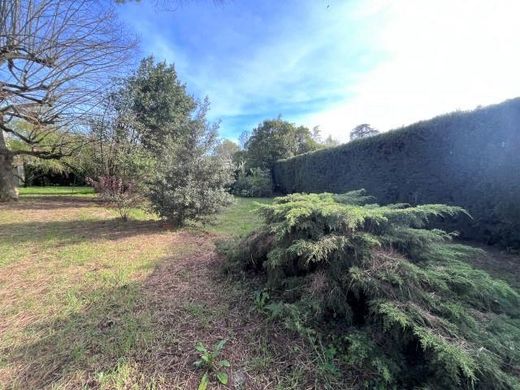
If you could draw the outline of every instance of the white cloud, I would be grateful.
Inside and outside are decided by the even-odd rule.
[[[276,116],[280,113],[292,120],[290,109],[304,112],[320,105],[319,101],[343,96],[347,85],[352,78],[359,77],[358,70],[362,58],[353,58],[352,53],[368,50],[372,26],[363,27],[350,16],[353,8],[350,2],[336,2],[329,10],[324,2],[292,2],[291,13],[281,12],[281,6],[271,5],[269,17],[260,23],[262,27],[258,32],[248,24],[259,23],[254,19],[261,16],[253,9],[245,11],[233,4],[227,7],[222,15],[226,20],[211,28],[211,32],[204,44],[219,49],[205,48],[208,53],[203,58],[192,55],[178,42],[176,36],[163,36],[161,31],[150,27],[147,33],[147,49],[158,57],[175,63],[181,77],[197,94],[209,96],[212,103],[211,114],[214,118],[256,114]],[[220,11],[211,9],[202,11],[214,15]],[[364,27],[366,34],[359,34]],[[234,50],[228,51],[228,46],[232,46]],[[180,13],[172,16],[182,17]]]
[[[142,4],[125,8],[133,11],[132,20],[136,29],[145,39],[144,49],[175,64],[183,81],[199,96],[208,95],[212,103],[211,118],[232,118],[223,129],[228,135],[238,133],[260,117],[282,114],[286,119],[309,126],[320,125],[323,133],[346,141],[350,130],[358,124],[367,122],[384,131],[443,113],[497,102],[520,95],[520,0],[372,0],[346,1],[341,0],[280,2],[272,0],[260,4],[232,2],[218,9],[194,2],[174,13],[164,14],[155,13]]]
[[[320,124],[322,131],[345,141],[350,130],[357,124],[368,122],[383,131],[457,109],[471,109],[478,105],[494,103],[520,95],[520,24],[517,19],[520,14],[520,2],[515,0],[427,1],[404,0],[400,1],[374,1],[357,9],[357,15],[368,20],[375,15],[383,15],[384,22],[380,27],[376,39],[379,50],[387,53],[387,58],[347,88],[354,95],[318,113],[297,118],[309,126]]]

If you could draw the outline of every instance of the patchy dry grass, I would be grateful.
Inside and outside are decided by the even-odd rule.
[[[167,230],[155,217],[136,211],[127,223],[118,220],[115,213],[104,208],[86,190],[30,189],[18,202],[0,207],[0,389],[71,389],[84,388],[117,389],[196,389],[202,373],[192,366],[197,357],[194,347],[198,340],[208,346],[221,339],[228,339],[222,357],[231,362],[229,387],[239,389],[297,389],[348,388],[348,378],[331,377],[326,373],[327,363],[319,351],[310,351],[306,342],[256,311],[252,291],[256,288],[247,281],[228,280],[220,271],[222,259],[215,254],[214,241],[223,236],[246,234],[261,222],[254,212],[258,204],[268,200],[240,199],[216,218],[213,224],[176,231]],[[482,257],[480,264],[517,280],[518,258],[509,257],[495,266],[490,259]],[[210,388],[219,388],[215,382]]]
[[[214,252],[214,239],[223,235],[248,233],[258,222],[258,217],[248,211],[256,207],[252,200],[240,199],[204,231],[197,229],[170,231],[152,216],[135,212],[134,219],[125,223],[117,219],[114,213],[105,209],[87,193],[62,193],[55,188],[35,190],[17,202],[0,207],[0,389],[73,389],[82,388],[125,389],[136,388],[195,389],[202,374],[193,367],[196,356],[194,346],[199,340],[207,345],[221,339],[228,340],[222,356],[230,361],[230,387],[248,389],[288,389],[323,388],[315,371],[316,362],[303,341],[255,312],[251,294],[251,286],[229,281],[220,272],[221,259]]]

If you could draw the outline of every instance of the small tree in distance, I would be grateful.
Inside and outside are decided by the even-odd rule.
[[[351,141],[359,139],[373,136],[379,134],[380,132],[369,125],[369,124],[365,123],[357,126],[350,132],[350,139]]]
[[[340,142],[332,137],[330,134],[324,141],[322,144],[326,147],[334,147],[340,145]]]

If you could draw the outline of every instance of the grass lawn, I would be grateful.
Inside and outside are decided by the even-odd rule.
[[[55,186],[50,186],[46,187],[23,187],[19,188],[20,195],[25,197],[32,196],[59,196],[63,195],[86,196],[93,196],[94,192],[93,188],[84,186],[69,186],[65,187]]]
[[[222,235],[235,236],[243,236],[249,233],[261,223],[261,218],[256,211],[257,211],[259,205],[269,203],[271,199],[265,198],[247,198],[235,197],[235,204],[229,207],[215,217],[215,220],[205,226],[204,229],[209,232]]]
[[[195,344],[200,341],[208,345],[223,339],[227,340],[222,356],[232,362],[228,371],[232,387],[248,389],[279,388],[315,388],[319,380],[313,355],[302,339],[290,334],[255,311],[251,286],[227,279],[220,271],[222,259],[214,252],[214,240],[224,236],[247,233],[261,221],[253,211],[258,200],[241,199],[217,217],[213,225],[174,231],[168,230],[154,217],[141,212],[125,223],[117,219],[115,212],[102,207],[86,188],[22,188],[19,202],[0,205],[0,389],[67,389],[90,388],[113,389],[196,389],[203,372],[194,368],[193,363],[197,358]],[[213,378],[211,388],[219,388]]]
[[[213,223],[205,226],[196,225],[182,230],[170,231],[155,217],[142,212],[133,212],[131,221],[121,222],[114,211],[103,208],[87,188],[22,188],[19,202],[0,205],[0,389],[79,389],[84,388],[117,389],[196,389],[203,373],[192,365],[197,358],[195,346],[199,341],[209,346],[219,340],[227,340],[222,356],[232,364],[228,371],[231,389],[296,389],[349,388],[348,378],[331,377],[326,357],[318,351],[311,351],[305,341],[257,312],[251,282],[228,279],[221,271],[222,260],[215,252],[214,241],[227,236],[244,235],[260,224],[260,218],[253,210],[270,200],[237,198],[235,204],[218,215]],[[477,265],[518,281],[518,258],[501,255],[500,267],[494,266],[491,258],[476,259]],[[219,388],[213,377],[211,388]]]

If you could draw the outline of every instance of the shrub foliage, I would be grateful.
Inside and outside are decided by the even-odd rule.
[[[504,388],[518,388],[520,367],[520,296],[510,286],[463,262],[465,257],[475,255],[478,250],[451,242],[453,234],[427,227],[432,219],[451,218],[466,212],[459,207],[434,204],[415,206],[396,204],[385,206],[370,204],[371,199],[360,190],[340,195],[329,194],[295,194],[275,199],[273,204],[262,207],[265,225],[228,249],[229,264],[265,274],[268,293],[275,301],[268,306],[274,315],[284,318],[289,326],[315,339],[332,343],[338,354],[337,358],[350,373],[355,372],[360,384],[370,388]]]
[[[123,220],[127,220],[131,209],[139,207],[142,204],[143,200],[139,187],[132,181],[128,181],[124,180],[120,177],[114,176],[101,176],[96,180],[91,178],[87,178],[87,183],[93,187],[96,193],[107,205],[116,209]]]
[[[492,244],[499,243],[505,246],[520,248],[520,226],[514,217],[520,213],[520,130],[520,99],[515,99],[498,105],[481,108],[471,112],[457,112],[414,124],[404,128],[330,148],[279,161],[274,165],[273,174],[276,190],[282,193],[305,192],[344,192],[364,187],[382,204],[401,202],[416,204],[438,203],[457,204],[467,209],[475,219],[471,221],[466,218],[458,228],[465,237],[481,240]]]
[[[184,139],[174,142],[168,142],[163,146],[162,153],[155,175],[149,184],[148,196],[153,210],[162,218],[167,220],[175,226],[182,226],[189,220],[193,221],[202,220],[215,213],[232,202],[232,198],[227,189],[231,181],[232,169],[227,160],[212,153],[217,145],[217,126],[206,121],[206,114],[210,103],[206,100],[198,109],[194,116],[186,125],[188,129]]]
[[[273,185],[270,170],[258,168],[253,168],[246,170],[244,168],[238,170],[236,181],[231,185],[231,193],[239,196],[250,197],[269,197],[273,195]]]

